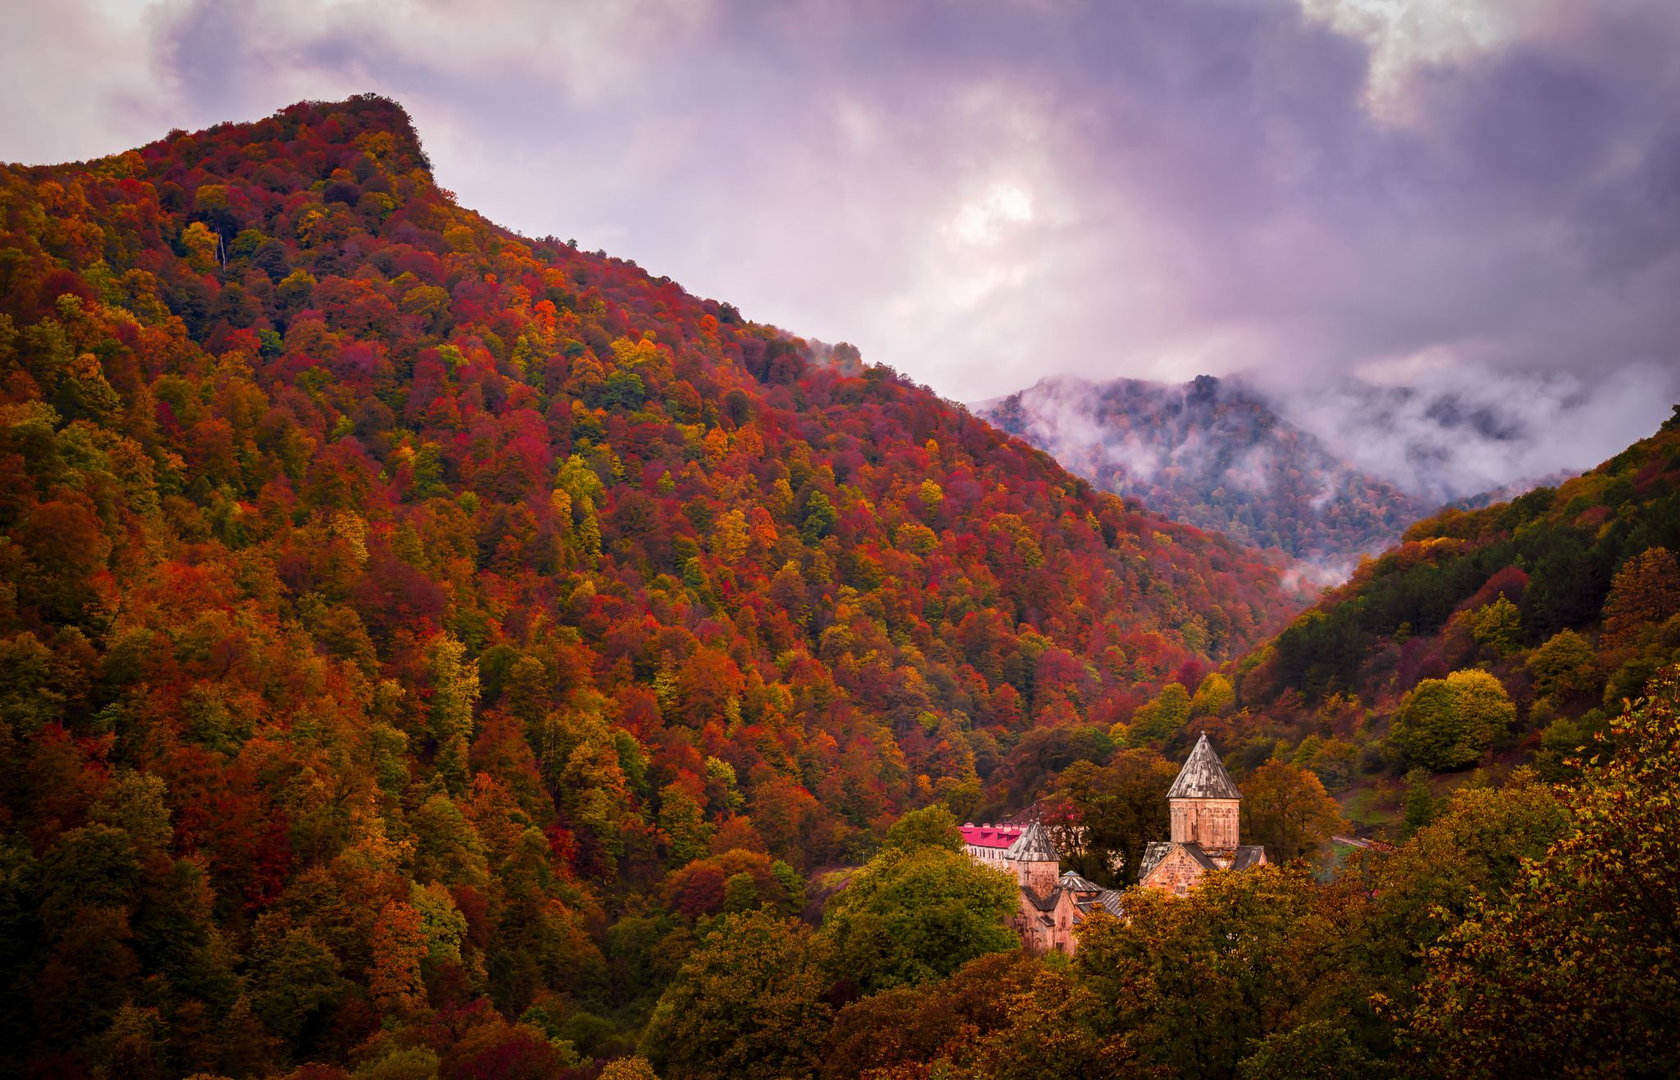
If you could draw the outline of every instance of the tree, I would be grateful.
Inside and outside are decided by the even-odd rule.
[[[682,784],[674,782],[662,789],[658,825],[665,838],[669,864],[673,867],[685,865],[707,853],[714,828],[705,819],[704,809]]]
[[[1210,672],[1202,681],[1191,701],[1190,714],[1193,717],[1224,715],[1231,707],[1235,699],[1235,692],[1231,681],[1225,676],[1217,672]]]
[[[801,537],[809,544],[814,544],[827,536],[839,519],[838,512],[825,492],[818,490],[812,492],[807,502],[805,514],[800,527]]]
[[[1086,761],[1073,762],[1063,773],[1043,823],[1062,858],[1082,875],[1099,884],[1135,885],[1142,854],[1147,843],[1165,836],[1169,826],[1167,794],[1179,768],[1152,749],[1119,750],[1105,767]]]
[[[1352,1039],[1343,1025],[1324,1020],[1313,1020],[1291,1030],[1275,1032],[1259,1042],[1255,1051],[1242,1061],[1238,1073],[1240,1080],[1296,1080],[1307,1076],[1317,1080],[1367,1080],[1390,1075],[1390,1070],[1374,1059]]]
[[[1600,681],[1596,656],[1588,642],[1572,630],[1563,630],[1530,653],[1526,665],[1533,678],[1534,691],[1537,697],[1562,698],[1579,693],[1591,692]]]
[[[1491,647],[1501,656],[1507,656],[1519,650],[1522,644],[1521,613],[1517,606],[1501,594],[1491,603],[1469,614],[1470,632],[1477,642]]]
[[[854,1001],[838,1013],[824,1058],[822,1080],[849,1080],[854,1077],[941,1076],[978,1076],[1030,1080],[1051,1071],[1060,1076],[1111,1076],[1112,1062],[1101,1057],[1102,1043],[1095,1030],[1095,1001],[1063,968],[1054,968],[1022,950],[978,956],[944,981],[923,987],[888,990]]]
[[[1614,578],[1603,609],[1603,645],[1610,649],[1618,649],[1634,643],[1643,627],[1660,623],[1680,611],[1680,563],[1672,552],[1662,547],[1652,547],[1627,560]]]
[[[476,666],[465,663],[465,646],[453,636],[441,635],[430,644],[427,651],[428,667],[432,685],[428,721],[429,732],[437,746],[437,769],[453,794],[461,794],[466,787],[469,746],[473,728],[473,711],[478,699],[479,685]]]
[[[1404,810],[1402,825],[1403,835],[1408,838],[1430,823],[1436,813],[1436,800],[1429,782],[1430,776],[1428,771],[1420,767],[1415,767],[1406,774],[1406,787],[1403,806]]]
[[[853,980],[865,992],[926,982],[945,977],[976,955],[1018,947],[1019,940],[1007,923],[1018,909],[1018,884],[1012,874],[977,864],[962,853],[937,847],[923,847],[911,850],[887,849],[851,876],[845,888],[828,901],[820,934],[834,977]]]
[[[810,1076],[817,1067],[821,1042],[831,1024],[832,1012],[824,997],[829,985],[816,963],[815,937],[808,927],[765,911],[726,916],[687,960],[662,995],[647,1024],[639,1050],[667,1080],[706,1080],[736,1077],[769,1079]]]
[[[924,847],[933,847],[961,853],[964,847],[962,835],[958,828],[955,817],[944,806],[934,805],[905,813],[890,827],[882,843],[882,850],[912,851]]]
[[[1425,679],[1404,697],[1391,731],[1391,740],[1408,760],[1437,771],[1459,768],[1474,762],[1491,747],[1496,737],[1506,731],[1515,718],[1515,709],[1501,683],[1488,673],[1473,669],[1456,672],[1443,679]]]
[[[1503,897],[1525,872],[1525,861],[1539,856],[1570,828],[1570,816],[1556,789],[1535,779],[1528,770],[1517,770],[1503,787],[1462,787],[1438,801],[1432,820],[1426,819],[1404,845],[1390,853],[1371,848],[1357,855],[1344,872],[1350,884],[1364,888],[1371,898],[1360,914],[1358,967],[1369,975],[1373,988],[1383,994],[1389,1016],[1403,1016],[1410,1007],[1425,953],[1473,912],[1480,899]],[[1418,769],[1414,778],[1427,796],[1426,776]]]
[[[1163,687],[1154,700],[1135,710],[1124,734],[1123,743],[1135,747],[1161,744],[1179,731],[1191,717],[1192,699],[1183,684],[1171,682]]]
[[[640,1055],[626,1058],[620,1058],[607,1063],[598,1080],[660,1080],[649,1061]]]
[[[385,905],[375,926],[371,942],[372,962],[368,974],[368,990],[375,1003],[385,1012],[402,1015],[417,1011],[426,1005],[426,990],[421,979],[421,965],[428,952],[428,944],[420,913],[407,903],[391,901]]]
[[[785,864],[762,853],[737,849],[694,861],[666,877],[663,892],[668,906],[688,918],[695,919],[725,911],[738,911],[765,905],[785,915],[793,915],[803,908],[803,881]]]
[[[1321,852],[1332,834],[1346,827],[1338,805],[1314,773],[1289,763],[1274,761],[1260,767],[1244,781],[1241,806],[1242,836],[1246,842],[1264,846],[1269,861],[1280,863]]]
[[[348,985],[339,976],[340,963],[320,940],[306,929],[285,930],[278,924],[267,933],[259,926],[257,946],[252,957],[252,1008],[271,1032],[286,1040],[295,1040],[307,1024],[346,990]]]
[[[444,794],[435,794],[413,812],[411,823],[416,842],[413,873],[416,881],[422,884],[440,882],[446,885],[483,885],[488,881],[489,871],[483,842],[473,825],[454,801]]]
[[[1344,937],[1345,925],[1336,903],[1346,895],[1317,885],[1302,867],[1263,866],[1240,872],[1212,872],[1184,898],[1145,888],[1127,892],[1125,920],[1098,913],[1086,919],[1072,964],[1083,986],[1095,994],[1108,1019],[1116,1058],[1132,1061],[1137,1075],[1231,1076],[1261,1040],[1300,1021],[1310,1002],[1340,987],[1355,944]]]
[[[1543,853],[1524,861],[1507,897],[1480,898],[1451,938],[1428,952],[1428,971],[1408,1033],[1415,1061],[1440,1075],[1485,1077],[1557,1071],[1559,1062],[1621,1077],[1672,1075],[1680,1059],[1680,912],[1680,831],[1673,828],[1680,808],[1680,669],[1669,668],[1653,683],[1649,695],[1612,724],[1618,747],[1606,766],[1568,796],[1575,827]]]

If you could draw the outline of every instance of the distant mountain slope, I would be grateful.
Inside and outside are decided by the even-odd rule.
[[[498,229],[438,187],[407,116],[392,101],[364,98],[293,106],[257,123],[222,125],[81,165],[0,168],[0,923],[0,1007],[0,1073],[126,1071],[142,1037],[159,1074],[282,1072],[296,1062],[346,1062],[409,1017],[472,1017],[472,1047],[523,1047],[528,1075],[559,1075],[574,1036],[580,1051],[617,1045],[608,1013],[634,1024],[723,905],[798,910],[805,866],[858,860],[905,807],[942,799],[962,818],[997,765],[1036,729],[1100,734],[1156,686],[1238,655],[1285,623],[1301,602],[1255,552],[1099,493],[1045,456],[841,346],[818,348],[618,260]],[[512,1067],[459,1064],[451,1038],[436,1043],[447,1076]]]
[[[1340,744],[1360,743],[1402,765],[1475,764],[1491,749],[1556,770],[1662,666],[1680,661],[1680,411],[1660,430],[1584,475],[1479,510],[1448,509],[1407,529],[1402,543],[1360,566],[1353,577],[1236,666],[1241,717],[1232,731],[1251,739],[1249,750],[1262,759],[1306,738]],[[1466,671],[1493,676],[1514,710],[1488,743],[1432,754],[1395,737],[1394,725],[1407,695],[1422,683]]]
[[[1070,378],[1046,379],[1028,389],[979,408],[980,415],[1052,454],[1064,465],[1109,491],[1136,499],[1153,510],[1261,548],[1273,548],[1326,569],[1331,576],[1345,576],[1361,555],[1382,550],[1411,522],[1435,506],[1340,460],[1316,437],[1287,423],[1261,394],[1234,380],[1203,376],[1182,386],[1126,379],[1097,384]]]

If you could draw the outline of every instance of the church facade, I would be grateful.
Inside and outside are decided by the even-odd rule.
[[[1148,844],[1139,866],[1139,884],[1183,895],[1209,870],[1239,869],[1266,864],[1264,848],[1239,843],[1240,793],[1203,732],[1168,792],[1171,839]]]

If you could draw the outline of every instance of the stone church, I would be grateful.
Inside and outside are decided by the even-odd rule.
[[[1100,909],[1121,917],[1120,892],[1098,886],[1073,871],[1061,872],[1058,851],[1031,811],[1020,822],[961,826],[966,853],[978,863],[1013,873],[1019,886],[1019,909],[1013,922],[1028,950],[1073,952],[1076,946],[1075,929],[1092,911]],[[1203,733],[1168,792],[1171,840],[1149,843],[1140,862],[1139,884],[1184,895],[1205,872],[1217,869],[1241,869],[1266,863],[1262,847],[1239,844],[1239,810],[1241,794]]]
[[[1263,847],[1239,843],[1240,793],[1203,732],[1167,794],[1170,816],[1170,840],[1149,843],[1140,862],[1139,884],[1184,895],[1204,873],[1218,869],[1242,869],[1266,863]]]

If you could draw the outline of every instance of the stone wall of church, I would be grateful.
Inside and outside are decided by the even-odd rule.
[[[1186,894],[1205,871],[1204,867],[1181,849],[1175,848],[1165,856],[1141,883],[1147,887],[1161,889],[1181,896]]]
[[[1017,863],[1018,879],[1021,885],[1040,895],[1046,895],[1056,887],[1060,872],[1059,862],[1031,862],[1029,863]]]
[[[1239,843],[1239,799],[1175,799],[1170,802],[1171,840],[1179,843],[1194,842],[1208,849],[1224,849],[1237,847]]]

